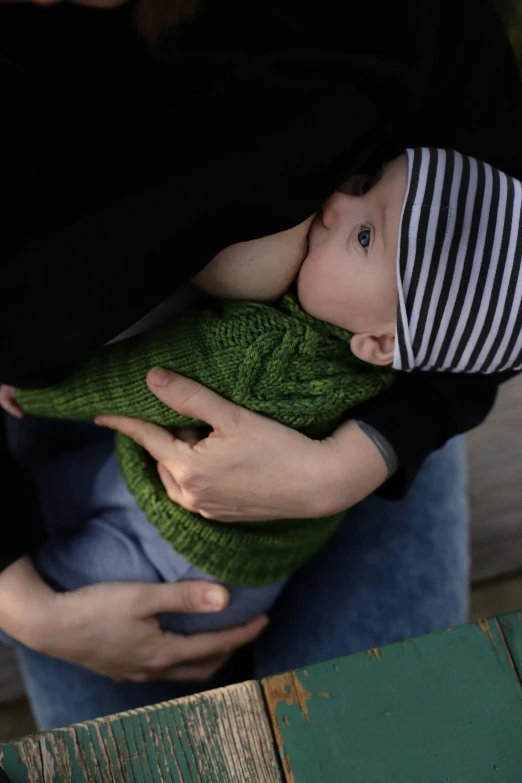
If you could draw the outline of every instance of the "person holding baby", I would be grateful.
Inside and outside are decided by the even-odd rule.
[[[27,216],[19,199],[2,236],[2,329],[1,374],[3,404],[17,416],[30,389],[63,389],[99,356],[129,355],[162,329],[214,302],[194,303],[201,293],[279,312],[290,292],[292,318],[338,341],[348,329],[349,373],[378,368],[383,387],[339,411],[335,427],[314,438],[228,400],[192,380],[153,371],[139,393],[214,429],[209,437],[167,431],[148,421],[101,419],[141,443],[157,462],[163,490],[175,504],[216,526],[304,522],[303,528],[350,509],[314,554],[270,584],[278,589],[226,580],[167,543],[154,526],[146,529],[113,458],[112,434],[88,424],[25,415],[7,419],[11,449],[32,490],[24,507],[11,463],[6,517],[0,581],[0,628],[14,640],[40,726],[48,727],[191,692],[207,676],[204,688],[229,681],[239,670],[230,652],[259,636],[267,621],[253,614],[270,611],[271,624],[255,642],[252,673],[258,676],[440,628],[465,619],[467,586],[465,471],[461,441],[445,441],[479,423],[491,407],[499,381],[518,368],[517,293],[521,101],[520,80],[504,32],[487,4],[454,10],[446,2],[369,10],[351,6],[318,16],[311,3],[264,9],[202,3],[162,39],[151,33],[154,9],[131,5],[105,12],[69,7],[0,6],[2,41],[23,41],[32,19],[47,25],[78,74],[109,68],[112,75],[142,71],[143,85],[177,79],[176,113],[153,101],[138,80],[131,100],[117,97],[99,125],[74,99],[51,119],[38,117],[30,129],[47,155],[27,162],[26,176],[52,198]],[[98,58],[77,48],[79,24],[100,30]],[[57,48],[43,57],[51,84],[59,84]],[[24,66],[30,73],[41,44],[34,32]],[[218,599],[215,615],[201,601],[210,584]],[[91,145],[78,144],[71,131],[89,126]],[[55,184],[41,176],[49,163],[62,165]],[[15,119],[19,149],[24,143],[24,109]],[[81,147],[86,156],[70,172],[65,165]],[[74,561],[67,545],[92,547]],[[81,534],[95,520],[99,538]],[[49,567],[34,568],[46,551]],[[78,581],[66,583],[62,566]],[[232,37],[231,18],[243,37]],[[160,577],[143,575],[143,563]],[[169,616],[179,624],[164,632]],[[138,97],[148,111],[136,114]],[[15,54],[4,65],[12,72]]]

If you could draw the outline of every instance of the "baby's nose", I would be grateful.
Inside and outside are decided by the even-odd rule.
[[[350,212],[353,208],[353,203],[357,197],[352,196],[336,191],[323,206],[322,212],[323,214],[323,222],[326,228],[333,230],[344,224]]]

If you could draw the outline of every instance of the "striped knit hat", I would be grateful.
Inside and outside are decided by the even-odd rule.
[[[408,149],[408,185],[401,220],[397,261],[397,273],[399,298],[394,367],[401,370],[415,369],[471,373],[488,373],[522,368],[522,220],[522,184],[487,164],[456,152],[429,148]]]

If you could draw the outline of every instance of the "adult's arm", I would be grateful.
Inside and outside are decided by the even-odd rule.
[[[171,500],[207,518],[224,522],[252,522],[276,519],[315,518],[345,510],[365,498],[382,484],[387,475],[387,466],[380,450],[353,419],[344,423],[330,436],[320,441],[312,439],[280,423],[236,405],[195,381],[171,372],[155,369],[146,376],[149,388],[163,403],[189,418],[206,421],[212,428],[211,434],[203,440],[180,438],[155,424],[135,418],[116,416],[99,416],[96,423],[121,431],[145,448],[157,462],[159,475]]]
[[[171,500],[207,518],[227,522],[320,517],[349,508],[377,490],[389,497],[401,497],[420,464],[430,451],[443,445],[458,425],[445,425],[458,398],[461,418],[466,414],[465,426],[472,427],[484,413],[484,401],[478,396],[474,407],[470,386],[472,379],[461,377],[461,397],[454,395],[455,385],[451,385],[445,417],[424,418],[424,405],[413,406],[411,428],[405,436],[399,423],[394,425],[393,397],[384,401],[385,414],[374,422],[378,433],[384,432],[387,443],[398,444],[407,436],[411,442],[421,444],[414,463],[403,462],[385,486],[390,466],[385,447],[361,425],[361,417],[372,418],[361,405],[357,419],[351,418],[338,427],[332,435],[321,441],[313,440],[285,426],[236,405],[196,382],[171,372],[156,369],[148,374],[147,381],[150,389],[163,403],[188,417],[205,421],[213,428],[207,439],[185,442],[158,426],[135,418],[112,416],[97,417],[96,422],[120,431],[132,438],[148,451],[157,462],[159,475]],[[490,392],[494,395],[498,379],[482,379],[481,389],[490,383]],[[403,399],[399,382],[395,399],[398,406]]]
[[[187,582],[157,585],[138,583],[102,583],[66,593],[56,593],[42,581],[27,556],[15,561],[0,573],[0,629],[27,646],[44,653],[84,667],[118,681],[146,682],[150,680],[205,681],[223,666],[234,650],[254,640],[267,624],[267,618],[261,616],[242,626],[218,632],[183,636],[161,631],[157,616],[163,612],[200,613],[217,612],[226,606],[229,596],[223,587],[203,582]]]
[[[187,637],[163,632],[156,617],[163,612],[200,613],[221,611],[229,601],[228,593],[220,586],[202,582],[189,582],[167,585],[152,585],[125,583],[103,583],[67,593],[57,593],[42,580],[25,551],[37,545],[38,535],[20,510],[23,485],[15,465],[7,451],[2,413],[0,410],[0,462],[2,486],[9,487],[10,492],[2,492],[0,543],[0,629],[28,647],[89,669],[119,681],[143,682],[148,680],[205,681],[221,668],[236,649],[254,640],[266,626],[266,617],[260,617],[230,630]]]

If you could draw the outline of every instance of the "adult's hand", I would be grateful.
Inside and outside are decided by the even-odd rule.
[[[101,416],[96,422],[123,432],[144,447],[158,461],[158,471],[170,498],[178,504],[207,518],[227,522],[319,517],[349,508],[375,490],[387,477],[386,465],[376,446],[353,421],[343,424],[332,436],[321,441],[313,440],[281,424],[229,402],[198,383],[173,373],[156,369],[148,373],[147,382],[152,392],[164,403],[185,416],[206,421],[214,429],[209,436],[199,441],[185,442],[160,427],[134,418]]]
[[[0,385],[0,407],[4,409],[4,410],[17,418],[22,418],[24,414],[23,410],[16,400],[16,396],[14,387],[6,385]]]
[[[215,612],[225,607],[229,599],[226,590],[220,586],[202,582],[182,582],[174,584],[153,585],[138,583],[103,583],[67,593],[55,593],[39,577],[28,557],[15,562],[0,574],[0,628],[22,643],[39,651],[87,668],[118,681],[144,682],[152,680],[205,681],[223,666],[234,650],[255,639],[267,624],[266,617],[258,617],[247,624],[230,630],[187,636],[177,635],[160,630],[157,615],[166,612]]]

